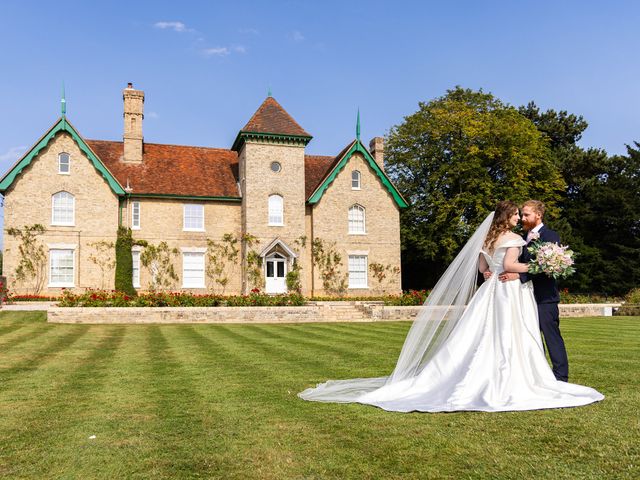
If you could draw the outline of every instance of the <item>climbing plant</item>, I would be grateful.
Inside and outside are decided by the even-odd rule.
[[[92,242],[87,245],[93,248],[93,252],[88,255],[89,260],[100,269],[101,275],[101,289],[107,289],[107,280],[108,274],[116,267],[116,261],[113,257],[113,254],[115,246],[114,242],[102,240],[103,241]]]
[[[46,252],[38,237],[46,232],[45,227],[40,224],[35,224],[31,225],[26,225],[21,228],[9,228],[6,233],[20,242],[18,246],[19,258],[14,274],[16,281],[28,285],[27,287],[34,295],[38,295],[41,291],[45,283],[47,258]]]
[[[140,262],[150,272],[149,290],[153,291],[171,289],[175,287],[176,283],[179,279],[174,267],[173,260],[179,253],[177,248],[171,248],[166,242],[162,241],[157,245],[147,244],[140,256]]]
[[[347,274],[341,271],[342,263],[342,256],[336,251],[336,242],[327,242],[320,238],[315,238],[312,242],[312,258],[314,265],[318,270],[320,275],[325,292],[331,295],[343,296],[346,292],[347,286]]]
[[[209,280],[210,289],[215,292],[219,289],[223,295],[231,277],[232,278],[236,270],[240,251],[238,247],[238,239],[235,235],[227,233],[218,241],[207,239],[206,265],[205,272]]]

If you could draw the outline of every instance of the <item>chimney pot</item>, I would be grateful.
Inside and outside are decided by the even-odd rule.
[[[374,159],[378,165],[383,171],[385,170],[384,161],[384,141],[383,137],[374,137],[370,142],[369,149]]]
[[[144,92],[140,90],[135,90],[131,82],[129,82],[126,89],[123,90],[124,112],[124,133],[123,137],[124,143],[124,149],[123,162],[140,163],[143,161],[143,137],[142,122],[144,117],[143,112],[144,96]]]

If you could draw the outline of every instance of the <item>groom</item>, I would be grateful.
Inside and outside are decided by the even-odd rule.
[[[498,277],[502,282],[519,279],[523,283],[532,280],[538,311],[540,328],[542,332],[553,367],[553,372],[557,380],[568,382],[568,360],[564,342],[559,329],[559,310],[558,306],[560,299],[556,280],[544,274],[514,273],[503,273]],[[544,242],[560,243],[560,238],[558,234],[544,225],[542,220],[546,209],[542,202],[535,200],[528,200],[523,204],[521,212],[524,233],[523,237],[529,245],[532,241],[537,240]],[[520,263],[528,263],[531,259],[531,254],[525,246],[519,259]]]

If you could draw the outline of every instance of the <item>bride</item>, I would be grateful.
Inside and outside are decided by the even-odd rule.
[[[304,400],[327,402],[354,402],[376,406],[389,411],[409,412],[413,411],[436,412],[469,410],[482,411],[512,411],[581,406],[601,400],[605,397],[592,388],[556,380],[546,360],[540,334],[536,303],[531,282],[500,282],[497,275],[502,272],[527,272],[527,265],[517,261],[526,241],[511,231],[519,219],[518,207],[514,202],[504,201],[482,223],[436,284],[409,331],[394,370],[388,377],[328,381],[298,394]],[[476,291],[477,271],[483,273],[488,270],[494,274]]]

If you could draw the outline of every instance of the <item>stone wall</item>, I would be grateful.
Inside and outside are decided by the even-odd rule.
[[[182,289],[182,270],[183,266],[181,249],[198,248],[202,249],[207,247],[207,239],[219,242],[225,234],[232,234],[239,239],[241,235],[241,206],[239,202],[212,201],[203,201],[176,199],[137,198],[134,195],[125,207],[126,216],[122,223],[130,227],[132,218],[131,205],[133,201],[140,201],[140,228],[132,230],[134,239],[144,240],[152,244],[157,245],[164,240],[171,248],[177,248],[180,253],[175,257],[173,262],[175,270],[180,279],[176,284],[174,290],[183,290],[201,294],[210,291],[217,293],[223,293],[221,286],[205,276],[206,289]],[[204,204],[204,231],[200,232],[188,231],[183,231],[183,208],[187,204]],[[241,273],[240,260],[236,265],[226,261],[229,283],[224,289],[224,294],[239,294],[241,289]],[[140,290],[148,289],[151,278],[150,271],[142,266],[140,274]],[[239,242],[235,247],[240,248]]]
[[[299,307],[130,307],[107,307],[63,308],[52,306],[48,308],[48,321],[52,323],[94,323],[98,324],[125,323],[280,323],[347,322],[410,321],[415,319],[421,307],[403,306],[387,306],[376,304],[367,304],[363,302],[315,302],[317,303]],[[589,304],[585,305],[560,305],[560,315],[564,317],[610,316],[612,308],[616,308],[620,304]],[[30,305],[18,305],[11,310],[26,310]]]
[[[334,242],[342,258],[341,274],[348,274],[348,253],[368,255],[368,265],[375,263],[400,269],[400,234],[399,209],[391,195],[360,153],[356,153],[350,158],[345,167],[328,187],[319,202],[315,205],[310,213],[312,226],[309,235],[329,243]],[[401,292],[401,277],[399,273],[395,275],[388,274],[381,284],[368,269],[368,289],[349,289],[347,295],[360,296],[386,294],[397,294]],[[348,210],[353,204],[358,204],[365,208],[366,235],[348,234]],[[313,295],[318,296],[326,295],[317,267],[313,275]],[[352,189],[351,176],[354,169],[361,173],[361,190]]]
[[[242,215],[244,233],[255,236],[260,243],[253,248],[259,253],[276,238],[281,240],[299,255],[297,260],[304,271],[309,270],[308,256],[301,252],[300,239],[306,234],[305,223],[305,191],[304,148],[301,144],[293,145],[247,141],[239,154],[241,187],[243,194]],[[273,193],[283,197],[284,222],[282,226],[269,225],[268,216],[268,199]],[[271,162],[278,162],[282,167],[278,173],[271,170]],[[245,279],[245,294],[253,287],[247,284]],[[309,288],[303,280],[303,292],[308,292]]]
[[[46,228],[46,233],[39,237],[39,242],[44,246],[47,258],[45,286],[41,295],[59,295],[63,289],[56,287],[48,287],[49,263],[49,245],[73,246],[74,250],[75,269],[74,290],[100,287],[113,288],[113,272],[103,277],[101,270],[89,258],[96,253],[91,244],[102,241],[115,242],[118,223],[118,198],[68,133],[62,132],[56,136],[24,170],[5,195],[4,271],[8,278],[8,284],[11,291],[18,294],[29,293],[31,289],[29,284],[16,282],[14,272],[20,258],[18,250],[20,244],[5,232],[11,227],[22,228],[26,225],[41,224]],[[52,195],[61,191],[70,192],[75,198],[75,221],[73,226],[52,226]],[[70,174],[58,174],[58,155],[63,152],[70,155]]]

